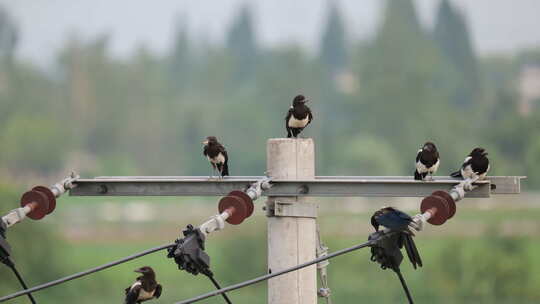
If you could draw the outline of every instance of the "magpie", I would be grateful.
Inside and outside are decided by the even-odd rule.
[[[429,180],[433,180],[433,175],[437,170],[439,166],[440,162],[439,153],[434,143],[427,141],[422,148],[423,149],[418,150],[416,158],[416,168],[414,174],[414,180],[425,180],[429,173]]]
[[[143,274],[141,276],[137,277],[135,283],[129,287],[125,289],[126,298],[125,299],[125,304],[137,304],[155,298],[159,298],[161,294],[162,290],[162,286],[158,284],[155,277],[155,273],[152,268],[148,266],[145,266],[133,271]]]
[[[313,118],[310,108],[304,104],[310,101],[302,95],[297,95],[293,100],[292,106],[290,108],[286,116],[285,120],[285,124],[288,138],[294,137],[296,138],[301,131],[308,125],[310,124]]]
[[[205,141],[203,141],[204,148],[203,151],[204,156],[206,156],[213,168],[212,177],[217,169],[219,173],[220,177],[229,176],[228,163],[228,157],[227,152],[224,147],[218,142],[216,137],[212,136],[208,136]]]
[[[383,226],[393,231],[401,232],[397,241],[400,249],[405,247],[409,259],[415,270],[417,267],[422,267],[422,261],[416,246],[412,237],[413,236],[412,232],[407,228],[412,221],[412,217],[405,213],[393,207],[384,207],[373,214],[371,218],[371,225],[374,227],[375,231],[379,231],[379,227]]]
[[[478,147],[473,149],[471,153],[466,157],[461,167],[461,169],[453,173],[451,173],[451,177],[459,178],[460,177],[465,179],[480,180],[484,179],[486,175],[490,168],[489,160],[487,157],[488,154],[485,149]]]

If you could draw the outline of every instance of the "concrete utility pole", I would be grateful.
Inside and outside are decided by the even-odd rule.
[[[267,202],[268,230],[268,272],[274,272],[315,259],[316,255],[316,227],[317,205],[307,201],[305,197],[270,197]],[[268,175],[275,180],[310,180],[315,178],[314,143],[312,139],[286,139],[280,138],[278,139],[269,139],[267,145],[267,165]],[[268,280],[268,304],[317,304],[317,287],[316,266],[314,265],[273,279]]]

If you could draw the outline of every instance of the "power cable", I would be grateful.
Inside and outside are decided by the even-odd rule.
[[[212,282],[217,289],[218,290],[222,289],[221,288],[221,287],[217,281],[213,276],[214,275],[207,275],[207,276]],[[225,300],[228,304],[232,304],[231,300],[228,297],[226,293],[223,293],[221,294]]]
[[[11,262],[7,262],[9,263],[5,263],[13,272],[17,278],[23,289],[28,289],[28,288],[24,280],[21,275],[16,268],[15,264]],[[30,300],[32,304],[36,304],[37,303],[31,293],[27,293],[28,297]]]
[[[176,304],[186,304],[193,303],[227,292],[249,286],[269,279],[278,276],[303,268],[316,264],[322,261],[336,257],[347,253],[367,247],[373,245],[374,241],[370,240],[370,241],[348,248],[340,250],[322,257],[283,270],[268,274],[246,281],[213,291],[207,293],[193,298],[175,303]]]
[[[8,295],[0,298],[0,303],[33,292],[49,288],[66,282],[86,276],[90,274],[98,272],[109,268],[129,261],[143,256],[175,246],[175,243],[168,243],[170,244],[163,245],[146,250],[112,262],[84,271],[80,272],[74,274],[63,278],[48,282],[43,284]]]

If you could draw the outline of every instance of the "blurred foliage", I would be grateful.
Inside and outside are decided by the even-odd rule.
[[[311,98],[316,120],[304,133],[317,141],[317,174],[388,175],[411,174],[416,150],[427,140],[435,141],[441,153],[442,162],[439,174],[444,175],[458,167],[466,154],[476,145],[488,148],[493,163],[492,174],[532,176],[526,183],[532,189],[540,189],[540,180],[533,175],[540,169],[538,156],[539,106],[525,116],[519,114],[518,76],[523,65],[538,64],[540,50],[527,50],[513,57],[476,57],[472,48],[465,18],[449,1],[441,1],[435,27],[432,32],[421,27],[412,0],[388,2],[380,25],[372,39],[358,42],[347,41],[347,27],[336,3],[329,4],[329,13],[321,34],[320,55],[313,58],[294,45],[266,49],[258,44],[252,7],[244,6],[226,31],[225,45],[210,45],[189,36],[186,23],[179,17],[170,51],[160,56],[143,45],[129,58],[117,59],[109,54],[110,35],[105,34],[89,40],[73,35],[58,56],[57,65],[43,72],[30,64],[15,60],[1,62],[0,77],[0,171],[4,176],[55,175],[72,169],[84,174],[204,175],[209,172],[207,163],[201,155],[201,140],[208,135],[216,135],[229,149],[232,175],[260,175],[265,169],[265,142],[267,138],[285,136],[284,116],[294,95],[302,92]],[[2,10],[0,34],[9,37],[16,35],[16,23]],[[12,58],[10,50],[16,50],[16,38],[0,56]]]
[[[473,246],[462,246],[460,241],[448,242],[441,253],[440,260],[445,262],[440,263],[439,267],[435,267],[428,276],[431,281],[440,286],[440,297],[456,297],[456,290],[460,291],[457,302],[461,303],[475,300],[479,303],[520,303],[533,302],[538,299],[540,295],[533,280],[533,273],[530,269],[531,259],[527,252],[526,242],[516,238],[501,238],[493,231],[477,241]]]
[[[345,68],[348,60],[345,26],[343,18],[336,3],[334,2],[329,3],[329,10],[327,23],[321,37],[320,56],[320,60],[326,69],[332,73],[336,73]]]
[[[457,85],[451,94],[453,104],[460,106],[470,106],[473,102],[476,96],[481,93],[478,72],[478,65],[472,45],[466,22],[463,15],[455,8],[450,4],[449,0],[442,0],[437,15],[437,22],[434,29],[433,37],[441,52],[455,71],[454,79],[447,77],[446,81],[457,81]]]

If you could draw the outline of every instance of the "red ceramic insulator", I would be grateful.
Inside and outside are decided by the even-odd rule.
[[[37,191],[31,191],[25,192],[21,198],[21,207],[25,207],[25,206],[29,205],[31,210],[27,215],[30,219],[37,220],[41,219],[47,215],[49,211],[49,201],[47,197],[44,193]]]
[[[254,208],[253,200],[244,192],[236,190],[232,191],[227,195],[232,196],[236,196],[242,199],[244,202],[247,208],[247,217],[249,217],[253,214]]]
[[[220,201],[218,207],[219,212],[222,213],[226,211],[230,214],[226,221],[231,224],[236,225],[242,223],[247,216],[248,209],[246,204],[243,199],[237,196],[224,196]]]
[[[36,186],[31,190],[41,192],[46,195],[47,198],[49,203],[49,209],[47,213],[48,214],[52,213],[55,210],[56,206],[56,198],[52,191],[47,187],[41,186]]]
[[[448,219],[452,218],[455,215],[456,211],[456,204],[454,200],[449,193],[445,191],[440,190],[432,193],[432,195],[440,196],[441,197],[446,200],[447,204],[449,208],[449,215]]]
[[[430,195],[422,200],[421,207],[420,206],[421,213],[430,212],[431,216],[428,222],[433,225],[442,225],[449,218],[450,212],[449,208],[446,201],[443,197],[435,195]]]

